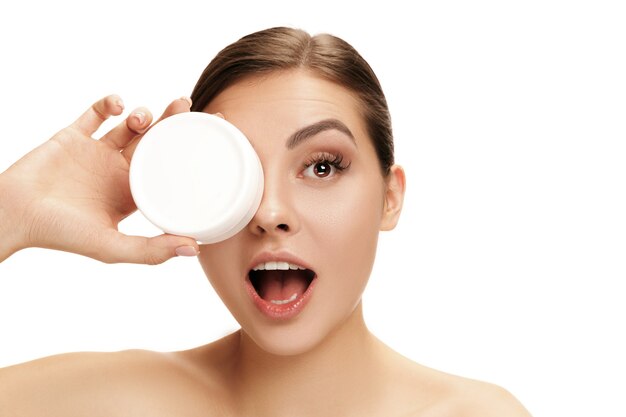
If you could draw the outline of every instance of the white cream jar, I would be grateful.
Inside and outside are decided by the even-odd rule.
[[[152,126],[139,143],[132,158],[130,168],[130,187],[133,198],[139,210],[152,223],[166,233],[191,237],[202,243],[213,243],[224,240],[236,234],[248,224],[258,209],[263,193],[263,172],[259,158],[245,135],[229,122],[219,117],[201,112],[190,112],[172,115]]]

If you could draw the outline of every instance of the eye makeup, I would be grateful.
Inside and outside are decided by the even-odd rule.
[[[314,176],[321,179],[342,173],[350,167],[350,162],[345,163],[344,160],[343,154],[339,153],[324,152],[320,152],[310,156],[304,164],[304,172],[310,175],[303,174],[306,176]]]

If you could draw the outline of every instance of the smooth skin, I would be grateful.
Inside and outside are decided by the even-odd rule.
[[[190,239],[165,235],[151,239],[122,236],[116,229],[117,223],[135,209],[128,188],[128,164],[137,141],[150,124],[151,117],[146,109],[139,109],[99,141],[89,138],[104,119],[122,112],[115,95],[99,101],[74,123],[0,175],[0,190],[5,197],[0,202],[1,259],[22,248],[37,246],[74,252],[107,262],[160,263],[178,254],[196,255],[222,298],[243,329],[213,343],[187,351],[167,353],[129,351],[110,353],[79,353],[56,356],[0,369],[0,415],[19,417],[44,416],[275,416],[420,416],[424,417],[465,416],[530,416],[511,394],[496,386],[439,372],[415,363],[391,350],[369,332],[364,322],[360,297],[371,269],[378,231],[394,228],[402,207],[404,172],[396,165],[384,179],[359,114],[356,100],[349,91],[307,73],[295,71],[240,82],[222,92],[204,111],[219,113],[245,132],[262,160],[265,173],[265,191],[259,210],[247,228],[224,243],[199,247]],[[308,306],[293,320],[279,325],[256,311],[242,290],[251,257],[260,252],[285,248],[310,262],[318,275],[318,285]],[[284,145],[291,132],[318,120],[330,118],[342,121],[354,133],[354,141],[335,131],[318,134],[290,150]],[[321,178],[302,165],[313,153],[339,151],[350,160],[350,169]],[[173,101],[162,117],[189,110],[187,99]],[[332,244],[342,246],[360,236],[365,236],[352,253],[339,253]],[[330,196],[328,212],[310,204],[321,196]],[[336,211],[338,204],[348,208],[355,201],[364,213]],[[356,194],[350,191],[366,183],[371,187]],[[345,224],[346,216],[351,216],[358,227]],[[359,198],[378,204],[363,205]]]

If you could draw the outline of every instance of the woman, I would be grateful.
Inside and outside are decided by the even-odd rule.
[[[74,252],[106,262],[161,263],[174,256],[197,256],[213,286],[241,326],[241,330],[211,344],[187,351],[168,353],[137,351],[69,354],[42,359],[0,370],[0,414],[15,416],[63,415],[244,416],[306,415],[315,416],[460,416],[525,416],[529,415],[512,396],[495,386],[450,375],[417,365],[388,348],[368,331],[362,316],[361,296],[373,266],[379,230],[394,229],[401,211],[406,178],[401,167],[394,164],[390,118],[383,93],[369,65],[347,43],[328,35],[311,36],[299,30],[276,28],[249,35],[220,52],[204,71],[191,97],[173,101],[161,117],[191,110],[218,113],[243,131],[257,152],[264,168],[265,188],[260,208],[245,229],[226,241],[200,247],[190,238],[167,235],[150,238],[124,236],[117,231],[117,224],[136,209],[128,188],[128,165],[136,144],[153,120],[147,109],[139,108],[97,142],[89,138],[106,118],[123,112],[122,100],[112,95],[97,102],[74,123],[0,175],[1,261],[22,248],[37,246]]]

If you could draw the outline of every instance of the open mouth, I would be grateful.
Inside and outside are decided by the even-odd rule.
[[[252,285],[259,296],[264,300],[275,305],[284,305],[294,302],[304,294],[315,277],[315,273],[311,270],[302,267],[298,265],[286,262],[266,262],[258,265],[249,272],[249,278]]]

